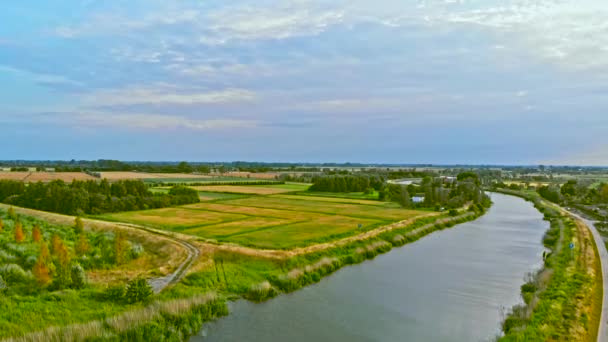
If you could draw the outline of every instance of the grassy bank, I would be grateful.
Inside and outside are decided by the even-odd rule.
[[[535,192],[507,191],[500,192],[521,197],[534,203],[535,206],[552,225],[545,235],[543,243],[551,252],[546,254],[543,269],[530,277],[522,287],[522,297],[525,304],[514,307],[503,323],[504,336],[500,341],[593,341],[597,339],[598,326],[602,307],[602,287],[601,266],[597,250],[590,232],[585,225],[562,213],[558,207],[545,201]]]

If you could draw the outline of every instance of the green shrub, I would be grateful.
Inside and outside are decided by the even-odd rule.
[[[4,281],[1,275],[0,278],[0,293],[2,293],[6,292],[7,289],[8,291],[8,287],[7,285]]]
[[[104,300],[119,303],[125,300],[125,294],[126,290],[124,285],[114,285],[116,286],[111,286],[109,287],[104,291],[102,296]]]
[[[152,288],[145,279],[141,278],[137,278],[137,279],[130,281],[127,285],[125,294],[125,298],[128,303],[133,303],[142,302],[148,300],[153,294]]]
[[[32,278],[31,274],[23,270],[20,265],[14,264],[6,264],[0,267],[0,276],[2,276],[4,280],[10,284],[26,282]]]
[[[76,263],[72,265],[71,270],[72,288],[79,289],[81,289],[85,287],[86,283],[86,275],[84,270],[80,264]]]

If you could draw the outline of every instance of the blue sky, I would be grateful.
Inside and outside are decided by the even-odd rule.
[[[335,161],[409,163],[566,164],[608,165],[608,3],[603,0],[393,0],[175,1],[77,1],[55,1],[7,3],[0,14],[0,89],[1,159],[59,159],[192,160]]]

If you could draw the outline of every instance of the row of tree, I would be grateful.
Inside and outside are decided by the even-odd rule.
[[[384,178],[377,175],[333,175],[329,176],[317,176],[312,179],[313,184],[310,188],[309,191],[332,192],[360,192],[369,191],[370,189],[381,190],[384,184]]]
[[[100,182],[92,181],[74,181],[68,184],[60,180],[47,183],[42,182],[26,184],[16,181],[0,180],[0,202],[40,210],[72,215],[91,214],[98,214],[112,212],[153,209],[199,202],[199,196],[195,190],[182,186],[175,186],[166,194],[151,193],[144,183],[138,180],[128,180],[116,182],[111,184],[104,179]]]

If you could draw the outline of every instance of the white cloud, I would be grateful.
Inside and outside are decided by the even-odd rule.
[[[257,126],[259,122],[252,120],[226,119],[199,119],[176,116],[152,114],[119,114],[98,112],[90,113],[74,114],[69,116],[72,125],[87,127],[101,127],[99,126],[148,130],[184,129],[198,131],[241,129],[253,128]]]
[[[84,105],[103,106],[138,105],[140,104],[155,105],[163,104],[178,105],[200,105],[231,104],[255,101],[257,95],[251,91],[243,89],[228,89],[213,91],[186,91],[177,87],[166,85],[157,85],[148,87],[129,87],[121,89],[103,90],[84,96]]]
[[[249,6],[234,6],[208,14],[210,35],[200,37],[202,43],[224,43],[231,40],[283,39],[301,36],[316,35],[324,31],[330,26],[342,23],[344,19],[344,11],[339,9],[331,10],[321,8],[312,2],[292,2],[272,8],[264,8]]]

